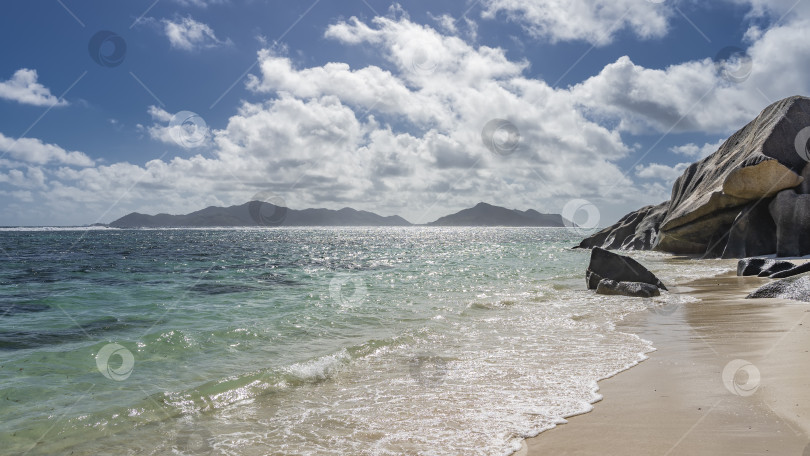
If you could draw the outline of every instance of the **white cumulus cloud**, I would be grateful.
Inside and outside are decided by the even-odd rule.
[[[632,144],[636,133],[668,135],[695,131],[703,137],[723,138],[752,119],[768,104],[786,96],[810,92],[810,32],[810,26],[794,15],[768,29],[749,34],[750,75],[740,83],[725,80],[710,56],[657,68],[644,67],[628,56],[618,58],[590,77],[570,87],[556,88],[529,74],[529,61],[508,58],[504,49],[472,44],[444,25],[445,34],[401,15],[367,21],[350,18],[333,23],[323,35],[347,47],[359,46],[387,60],[384,64],[355,66],[337,61],[320,65],[305,64],[278,51],[260,50],[257,67],[246,83],[249,94],[221,129],[211,130],[207,153],[137,164],[121,163],[61,167],[46,172],[45,188],[27,184],[40,209],[68,217],[92,212],[108,222],[131,211],[185,213],[210,205],[243,204],[259,191],[274,191],[292,208],[350,206],[387,215],[399,214],[414,222],[425,222],[481,201],[558,213],[571,198],[587,199],[598,207],[606,223],[643,204],[657,203],[669,197],[669,184],[688,164],[664,165],[660,156],[644,161],[643,151]],[[482,128],[494,119],[501,119],[520,136],[513,154],[495,155],[482,140]],[[172,142],[172,114],[153,105],[148,111],[154,124],[144,129],[157,141]],[[691,139],[668,151],[694,160],[714,151],[721,143],[701,144]],[[18,173],[6,173],[5,181],[38,183],[24,164],[8,163]],[[654,3],[643,1],[646,14],[665,15]],[[625,17],[622,27],[644,35]],[[622,167],[628,160],[642,163],[629,170]],[[119,202],[109,213],[110,200]],[[17,153],[15,161],[27,161]]]
[[[210,146],[211,131],[203,119],[194,113],[186,111],[172,114],[157,106],[150,106],[147,111],[154,122],[151,126],[145,127],[138,125],[142,130],[146,130],[152,139],[186,149],[191,149]]]
[[[0,98],[14,101],[24,104],[36,106],[64,106],[68,105],[68,101],[62,100],[51,94],[50,90],[38,82],[38,75],[36,70],[32,69],[23,68],[16,71],[12,77],[5,81],[0,81]]]
[[[17,140],[7,137],[0,133],[0,152],[4,156],[9,156],[15,159],[29,163],[42,164],[55,163],[74,166],[87,167],[93,166],[94,162],[84,153],[76,151],[67,151],[58,145],[45,143],[39,139],[33,138],[22,138]]]
[[[189,16],[175,20],[164,19],[161,21],[164,27],[164,32],[170,42],[171,47],[182,50],[191,51],[216,47],[229,44],[230,40],[222,41],[216,37],[214,30],[208,25],[197,21]]]
[[[600,73],[571,88],[578,102],[597,115],[620,121],[620,130],[634,133],[651,132],[699,132],[713,134],[728,134],[738,129],[754,118],[767,105],[788,96],[810,94],[810,79],[803,76],[810,73],[810,21],[797,19],[784,25],[773,27],[758,35],[758,39],[745,50],[749,58],[740,72],[741,77],[736,80],[725,78],[723,68],[711,57],[671,65],[661,69],[643,67],[635,63],[627,55],[604,67]]]
[[[493,19],[501,14],[522,25],[527,32],[533,36],[553,42],[582,40],[598,46],[610,44],[618,33],[626,29],[643,39],[663,37],[668,32],[668,18],[673,13],[666,2],[659,3],[643,0],[485,0],[483,17]]]

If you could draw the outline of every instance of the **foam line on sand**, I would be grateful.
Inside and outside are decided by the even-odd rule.
[[[568,422],[526,441],[519,455],[702,455],[741,454],[810,455],[810,303],[771,299],[744,299],[748,293],[770,279],[726,275],[690,282],[681,288],[700,300],[696,302],[685,302],[669,313],[643,312],[625,320],[619,328],[652,341],[657,349],[648,360],[629,370],[599,383],[602,399],[592,412],[570,418]]]

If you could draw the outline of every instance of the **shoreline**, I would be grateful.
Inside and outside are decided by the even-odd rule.
[[[618,323],[616,328],[653,342],[656,350],[647,354],[648,359],[598,383],[602,399],[593,404],[593,411],[566,418],[566,422],[525,440],[517,456],[553,454],[793,454],[810,454],[810,317],[810,303],[776,299],[745,299],[746,295],[770,279],[738,276],[732,271],[718,276],[696,280],[674,287],[699,301],[681,303],[674,308],[637,313]]]

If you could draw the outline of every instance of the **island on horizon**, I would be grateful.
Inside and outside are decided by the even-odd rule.
[[[244,227],[266,226],[270,227],[317,226],[438,226],[442,227],[459,226],[528,227],[556,227],[575,226],[572,222],[566,220],[559,214],[544,214],[532,209],[524,211],[496,206],[482,202],[471,208],[447,215],[427,224],[414,224],[397,215],[383,216],[367,211],[361,211],[348,207],[337,210],[318,208],[298,210],[263,201],[251,201],[243,204],[226,207],[211,206],[188,214],[178,215],[162,214],[150,215],[133,212],[106,225],[115,228]]]

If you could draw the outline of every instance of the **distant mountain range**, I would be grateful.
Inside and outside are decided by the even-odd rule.
[[[109,226],[119,228],[207,227],[274,226],[413,226],[410,222],[399,216],[381,216],[374,213],[347,208],[338,210],[322,209],[311,209],[297,210],[275,205],[267,202],[253,201],[241,205],[226,207],[218,207],[212,206],[186,215],[174,215],[166,214],[148,215],[134,212],[112,222]],[[427,226],[496,226],[519,227],[560,227],[565,226],[562,216],[557,214],[543,214],[533,210],[522,211],[495,206],[480,202],[475,207],[442,217]]]

